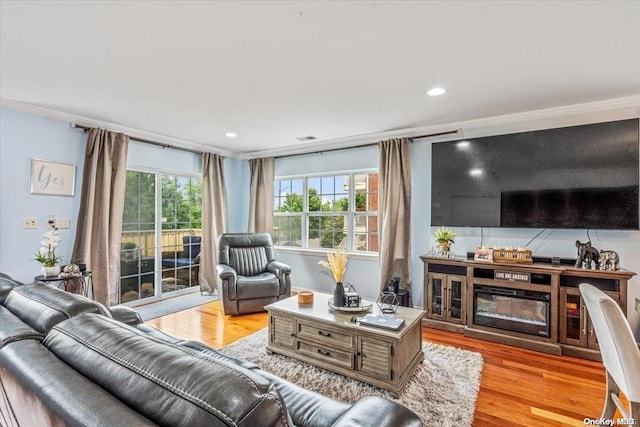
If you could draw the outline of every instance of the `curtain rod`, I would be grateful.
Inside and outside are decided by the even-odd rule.
[[[357,148],[376,146],[378,145],[377,141],[376,143],[370,143],[359,145],[330,149],[293,154],[289,155],[275,156],[274,159],[291,157],[304,155],[311,154],[319,154],[329,152],[339,151]],[[412,143],[416,139],[456,134],[460,134],[462,131],[463,130],[459,129],[454,130],[441,132],[410,137]]]
[[[201,151],[199,151],[167,144],[135,137],[129,135],[129,139],[135,141],[144,143],[160,147],[164,149],[165,148],[173,149],[192,153],[200,155],[204,153]],[[84,132],[88,132],[92,128],[90,127],[79,125],[75,123],[70,123],[72,128],[76,128],[83,129]]]

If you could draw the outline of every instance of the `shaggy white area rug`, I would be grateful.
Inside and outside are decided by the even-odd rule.
[[[387,391],[313,366],[285,356],[266,353],[266,347],[268,330],[266,328],[220,349],[221,353],[256,363],[262,369],[303,387],[333,398],[352,403],[362,397],[369,395],[381,396],[400,403],[415,412],[422,420],[425,426],[435,425],[456,427],[472,425],[474,410],[479,388],[483,361],[482,356],[478,353],[432,343],[423,342],[424,360],[406,385],[400,398],[394,400]]]

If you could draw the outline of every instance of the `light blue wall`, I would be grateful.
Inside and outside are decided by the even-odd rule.
[[[61,244],[56,254],[62,256],[64,264],[69,261],[74,241],[76,221],[82,182],[82,173],[86,135],[81,130],[70,128],[67,122],[32,115],[0,108],[0,270],[21,281],[31,282],[34,276],[38,275],[41,266],[33,259],[46,230],[45,226],[48,215],[71,218],[70,228],[60,230]],[[72,163],[77,165],[75,197],[38,195],[30,194],[30,171],[32,158]],[[22,217],[37,217],[39,224],[39,229],[22,229]]]
[[[249,165],[248,161],[227,157],[224,163],[225,181],[227,189],[228,215],[228,232],[234,233],[247,232],[248,227],[250,178]]]

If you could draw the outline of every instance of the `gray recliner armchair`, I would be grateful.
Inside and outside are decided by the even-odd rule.
[[[218,240],[218,263],[217,267],[218,278],[217,283],[218,293],[225,315],[234,315],[264,311],[264,306],[290,296],[291,286],[290,276],[291,268],[286,264],[276,261],[271,235],[267,233],[231,233],[221,235]]]

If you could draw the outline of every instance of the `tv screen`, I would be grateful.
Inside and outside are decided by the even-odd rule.
[[[639,119],[627,120],[438,143],[432,145],[431,225],[436,226],[457,226],[584,229],[639,229]]]

